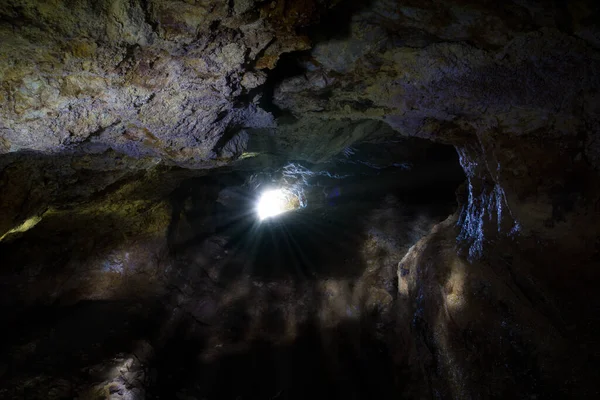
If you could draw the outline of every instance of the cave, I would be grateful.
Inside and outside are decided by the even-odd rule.
[[[575,399],[600,398],[597,377],[600,371],[600,296],[596,296],[600,267],[600,5],[591,0],[512,0],[500,3],[483,0],[99,0],[5,0],[0,3],[0,319],[0,399],[183,399]]]

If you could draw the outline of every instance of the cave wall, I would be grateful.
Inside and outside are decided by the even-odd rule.
[[[433,386],[430,395],[455,398],[526,397],[528,392],[533,396],[563,396],[588,397],[594,392],[588,373],[595,358],[589,350],[597,347],[598,303],[592,294],[598,277],[598,138],[598,42],[589,33],[599,28],[588,18],[598,10],[589,3],[554,4],[541,10],[535,2],[520,2],[497,8],[482,2],[436,2],[432,9],[429,4],[398,4],[380,1],[352,15],[347,35],[316,44],[307,61],[309,72],[283,81],[275,90],[275,103],[299,116],[378,118],[400,133],[455,145],[468,181],[459,194],[460,212],[417,245],[399,265],[399,292],[409,305],[404,321],[411,329],[407,335],[416,338],[415,357]],[[570,365],[561,374],[551,365]],[[518,363],[528,365],[520,372],[514,368]],[[502,372],[502,365],[510,365],[510,371]],[[582,10],[592,13],[583,18]],[[503,303],[513,297],[512,305]],[[499,378],[490,381],[482,376]]]
[[[598,302],[593,295],[598,276],[600,128],[598,6],[592,1],[512,1],[501,5],[483,1],[283,1],[75,1],[71,2],[11,0],[0,4],[0,140],[2,188],[0,234],[18,235],[23,223],[46,223],[70,213],[69,221],[90,209],[102,216],[106,194],[118,193],[110,213],[127,229],[146,208],[153,209],[164,230],[169,212],[165,197],[183,178],[204,172],[181,172],[176,166],[199,170],[230,166],[246,156],[258,158],[250,169],[268,165],[273,156],[321,162],[365,137],[398,135],[423,138],[455,146],[468,181],[459,195],[460,210],[410,251],[399,266],[400,312],[417,355],[429,354],[425,361],[415,362],[441,397],[493,397],[497,395],[568,393],[576,387],[580,398],[591,395],[593,385],[585,373],[597,358]],[[507,377],[520,391],[504,388],[506,380],[493,381],[482,396],[475,391],[494,374]],[[502,353],[514,364],[528,364],[523,370],[504,370]],[[499,369],[473,371],[491,356]],[[145,190],[126,190],[132,179],[148,183]],[[565,362],[571,372],[564,374],[554,367]],[[522,387],[515,379],[521,374],[528,376]],[[105,224],[105,217],[94,217],[91,223]],[[146,227],[132,230],[143,238]],[[501,331],[500,340],[487,332]]]
[[[296,29],[318,19],[319,13],[336,2],[307,1],[295,4],[282,1],[265,4],[245,0],[233,2],[212,1],[190,2],[168,1],[110,1],[97,2],[13,1],[3,2],[0,11],[2,38],[2,148],[3,153],[27,149],[53,153],[75,149],[94,154],[110,149],[136,157],[156,157],[187,166],[215,166],[220,148],[228,141],[224,134],[243,127],[268,127],[274,124],[273,117],[257,105],[260,91],[254,90],[266,81],[265,71],[274,66],[280,54],[309,48],[307,38],[296,33]]]

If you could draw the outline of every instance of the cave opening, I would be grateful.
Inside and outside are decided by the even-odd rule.
[[[193,311],[194,320],[174,334],[157,357],[157,381],[150,391],[162,397],[177,390],[210,398],[302,398],[314,396],[367,398],[374,395],[380,398],[395,398],[414,389],[407,382],[415,378],[405,371],[399,376],[389,340],[397,334],[392,303],[397,299],[397,261],[432,227],[456,211],[456,189],[466,180],[454,148],[416,139],[389,143],[359,143],[327,163],[316,164],[294,161],[274,170],[258,173],[223,173],[184,181],[176,191],[175,203],[182,214],[171,240],[172,256],[175,260],[174,286],[183,287],[199,303]],[[255,204],[271,183],[283,184],[300,191],[305,204],[293,210],[262,220],[256,215]],[[408,149],[413,149],[410,158],[402,158]],[[231,385],[231,375],[237,376],[236,385]]]

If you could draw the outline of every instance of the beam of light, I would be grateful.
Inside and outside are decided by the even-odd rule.
[[[276,216],[285,212],[295,209],[299,207],[299,199],[291,192],[284,189],[274,189],[263,192],[257,204],[256,211],[260,220]]]

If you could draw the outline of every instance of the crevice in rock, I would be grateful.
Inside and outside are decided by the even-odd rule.
[[[151,0],[141,0],[141,4],[145,22],[149,25],[154,33],[158,35],[159,33],[159,24],[155,19],[153,15]]]

